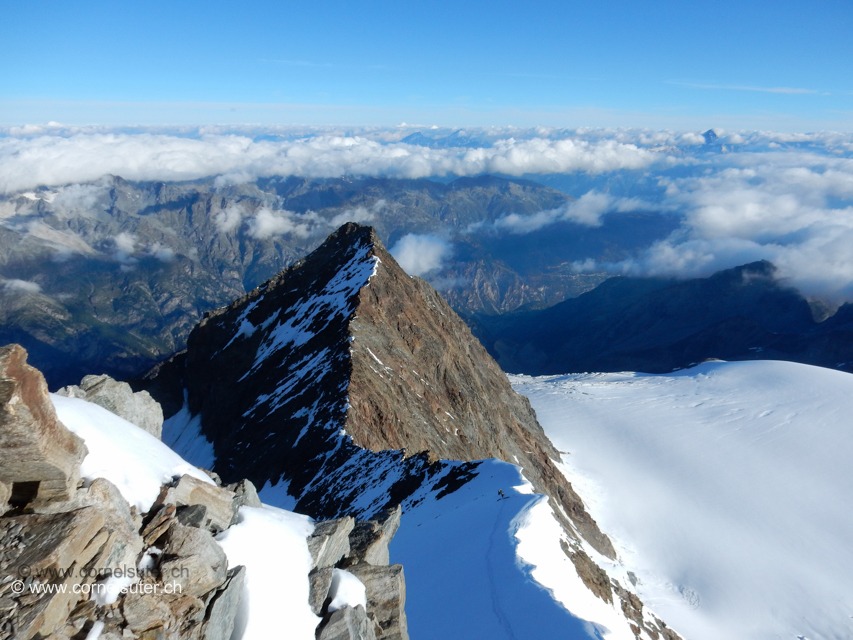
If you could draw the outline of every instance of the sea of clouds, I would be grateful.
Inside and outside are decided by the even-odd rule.
[[[703,276],[717,270],[760,259],[773,261],[781,276],[806,294],[837,302],[853,300],[853,135],[829,132],[795,134],[768,132],[715,130],[716,139],[703,133],[625,129],[482,128],[459,131],[407,126],[388,128],[244,127],[71,127],[55,124],[0,128],[0,193],[9,196],[47,186],[90,183],[110,174],[129,179],[175,181],[215,177],[218,186],[247,182],[263,177],[296,175],[305,177],[376,176],[411,178],[469,176],[487,173],[527,177],[584,175],[574,201],[560,208],[529,215],[509,214],[492,223],[493,231],[518,234],[530,233],[564,221],[599,227],[610,213],[654,210],[679,217],[680,226],[673,234],[618,263],[577,262],[574,269],[641,275]],[[397,249],[420,274],[438,268],[453,252],[446,238],[412,237]],[[310,227],[287,213],[264,208],[248,219],[248,233],[259,238],[275,234],[306,235]],[[225,231],[241,224],[248,213],[228,207],[217,214],[216,224]],[[377,211],[346,212],[368,222]]]

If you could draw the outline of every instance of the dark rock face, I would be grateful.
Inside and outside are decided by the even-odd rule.
[[[719,272],[708,278],[681,281],[615,277],[587,293],[544,310],[524,312],[497,317],[477,316],[472,323],[478,337],[507,372],[536,375],[599,371],[638,371],[664,373],[712,358],[728,360],[779,359],[853,371],[853,305],[845,304],[832,316],[775,278],[775,267],[763,261]]]
[[[191,414],[200,415],[202,430],[217,450],[216,471],[227,481],[243,473],[258,486],[285,480],[290,494],[298,498],[296,510],[322,519],[346,515],[369,517],[404,500],[425,483],[440,483],[449,490],[476,470],[476,460],[498,458],[519,464],[537,491],[551,496],[555,512],[567,516],[566,529],[578,532],[606,556],[614,551],[554,463],[559,456],[543,433],[527,400],[513,391],[506,378],[460,318],[426,282],[408,276],[388,254],[371,228],[349,223],[333,234],[314,253],[226,308],[209,313],[189,337],[187,355],[158,370],[156,377],[183,378]],[[172,388],[172,407],[184,391]],[[467,465],[455,465],[441,460],[472,461]],[[162,396],[162,390],[149,382],[152,392]]]

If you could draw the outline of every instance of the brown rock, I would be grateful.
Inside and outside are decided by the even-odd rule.
[[[202,596],[223,584],[227,576],[227,559],[223,550],[207,530],[189,527],[173,522],[168,533],[168,541],[164,549],[164,559],[160,566],[161,579],[165,583],[174,583],[181,586],[180,593],[186,596]]]
[[[122,612],[131,630],[138,634],[144,631],[169,624],[172,614],[171,610],[165,601],[157,595],[151,594],[141,594],[131,591],[124,597],[122,605]]]
[[[87,452],[82,440],[59,422],[49,397],[46,382],[40,372],[26,363],[27,352],[21,347],[13,344],[0,348],[0,448],[3,452],[0,462],[0,481],[11,487],[10,503],[15,504],[43,504],[50,501],[71,499],[77,487],[80,465]]]
[[[176,508],[174,504],[152,507],[148,521],[144,526],[141,532],[145,546],[151,546],[167,531],[175,518]]]
[[[613,604],[613,596],[610,579],[604,570],[599,567],[581,548],[571,549],[567,543],[561,539],[560,545],[564,553],[567,555],[574,565],[578,575],[581,579],[586,587],[601,599],[610,604]]]
[[[33,514],[3,518],[0,522],[0,547],[7,550],[0,562],[0,574],[25,578],[27,585],[36,582],[66,586],[65,593],[59,592],[40,595],[25,592],[20,597],[10,596],[17,604],[15,615],[16,638],[26,640],[38,634],[46,637],[62,628],[76,604],[86,596],[74,592],[73,585],[92,583],[91,577],[81,575],[81,570],[104,551],[111,539],[110,532],[104,528],[105,521],[102,513],[94,507],[85,507],[68,513],[54,514]]]
[[[398,640],[408,640],[407,621],[405,611],[405,602],[406,596],[405,579],[402,565],[397,564],[389,566],[376,566],[365,564],[357,564],[347,569],[365,585],[367,600],[367,610],[382,631],[376,633],[377,639]]]
[[[234,503],[235,493],[229,490],[203,481],[188,475],[183,475],[174,487],[163,487],[155,505],[166,504],[172,504],[179,507],[184,506],[201,505],[206,508],[206,517],[205,526],[217,532],[225,530],[232,524],[235,514],[235,508]]]

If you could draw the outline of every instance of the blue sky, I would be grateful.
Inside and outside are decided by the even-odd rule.
[[[711,127],[799,130],[853,129],[853,6],[848,0],[704,2],[424,2],[408,6],[399,2],[202,2],[5,2],[0,11],[5,27],[0,46],[0,125],[46,122],[122,124],[208,123],[365,124],[388,125],[402,121],[449,126],[497,125]]]

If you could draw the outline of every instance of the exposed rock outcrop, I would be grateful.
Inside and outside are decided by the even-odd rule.
[[[364,640],[368,639],[409,640],[405,610],[406,589],[403,568],[400,564],[389,565],[388,545],[399,527],[401,508],[385,511],[376,521],[358,522],[349,517],[318,523],[308,541],[314,562],[309,578],[309,602],[314,613],[322,617],[316,637],[342,640]],[[347,606],[330,612],[335,580],[334,574],[342,567],[365,586],[366,608]]]
[[[56,500],[69,500],[75,492],[79,478],[79,466],[87,452],[83,441],[64,427],[58,420],[53,406],[49,398],[47,385],[41,373],[26,363],[27,352],[17,344],[0,348],[0,449],[4,453],[0,459],[0,481],[9,487],[9,501],[11,505],[43,504]]]
[[[99,477],[86,486],[75,481],[73,491],[9,506],[7,502],[21,474],[31,477],[26,465],[4,467],[8,480],[0,485],[0,640],[65,640],[97,636],[106,640],[230,640],[243,596],[247,573],[243,566],[229,568],[226,555],[214,536],[235,523],[240,506],[261,507],[254,484],[244,479],[226,488],[185,475],[164,485],[148,513],[138,514],[110,481]],[[317,637],[341,640],[376,640],[377,636],[407,639],[404,611],[405,587],[401,573],[393,567],[373,567],[378,571],[397,571],[400,579],[386,585],[371,574],[363,580],[368,597],[367,610],[362,606],[331,607],[336,566],[358,562],[365,569],[363,549],[358,558],[351,557],[350,536],[356,526],[379,532],[371,538],[370,550],[384,546],[384,554],[373,552],[371,560],[387,558],[387,545],[399,520],[399,509],[379,522],[358,524],[351,518],[318,523],[307,542],[317,568],[304,578],[310,585],[310,607],[321,619]],[[8,394],[13,406],[5,412],[20,419],[0,423],[0,438],[16,433],[23,423],[31,428],[29,447],[53,461],[45,438],[55,438],[60,442],[76,442],[47,406],[36,401],[50,399],[30,392],[45,387],[39,372],[25,365],[25,352],[17,347],[0,352],[18,359],[5,368],[1,384],[17,393]],[[80,460],[62,466],[67,478],[80,478]],[[400,603],[399,614],[389,616],[388,600]],[[20,406],[20,396],[30,400],[26,413]],[[42,457],[27,462],[41,469]],[[38,420],[53,420],[47,430]],[[369,599],[373,592],[385,595]]]
[[[318,631],[317,640],[377,640],[374,631],[374,626],[363,607],[345,607],[331,613],[328,622]]]
[[[64,387],[57,392],[58,395],[83,399],[98,405],[136,425],[159,439],[162,431],[163,412],[160,406],[147,391],[134,392],[128,383],[117,381],[107,375],[86,375],[78,386],[72,385]]]
[[[148,514],[140,514],[128,504],[115,485],[100,477],[85,485],[79,481],[81,463],[87,451],[81,440],[58,421],[42,374],[26,364],[26,352],[15,344],[0,349],[0,490],[0,640],[42,638],[62,640],[87,636],[90,631],[100,629],[101,638],[199,640],[228,640],[242,593],[244,571],[240,566],[228,570],[226,557],[213,535],[232,524],[238,504],[234,492],[184,476],[161,490],[161,498]],[[194,527],[183,524],[177,516],[177,508],[201,510],[202,516]],[[150,546],[155,541],[163,545],[162,551]],[[243,495],[254,490],[243,483]]]

